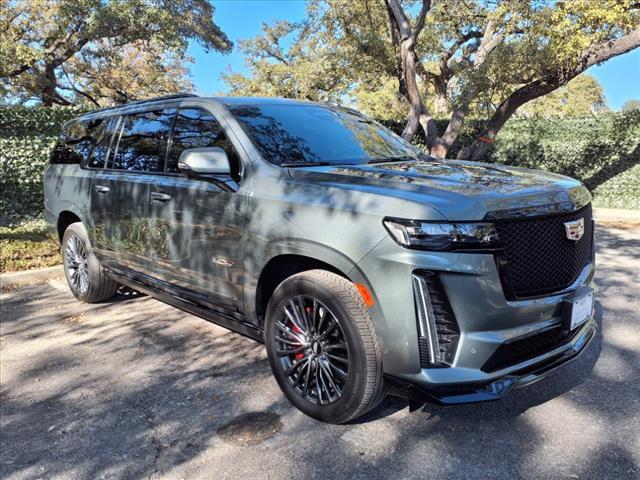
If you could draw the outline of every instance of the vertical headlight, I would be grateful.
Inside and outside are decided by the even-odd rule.
[[[384,226],[395,241],[402,246],[409,248],[432,250],[445,250],[488,249],[499,247],[498,237],[493,224],[481,222],[439,223],[402,219],[388,218],[383,221]]]

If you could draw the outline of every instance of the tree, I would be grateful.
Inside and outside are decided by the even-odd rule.
[[[331,52],[331,62],[338,65],[348,77],[345,88],[338,82],[332,96],[367,99],[365,92],[383,91],[392,80],[398,87],[398,94],[406,99],[408,114],[403,136],[411,139],[419,128],[423,129],[431,154],[445,157],[454,143],[466,118],[470,115],[483,121],[483,131],[472,145],[460,151],[460,157],[478,159],[484,155],[502,126],[521,106],[560,88],[591,66],[636,48],[640,43],[640,4],[632,0],[577,0],[550,2],[535,0],[488,1],[484,0],[364,0],[357,2],[342,0],[311,0],[308,4],[308,19],[304,26],[306,37],[320,43]],[[252,44],[258,48],[247,53],[256,66],[273,62],[265,53],[273,44],[265,34]],[[437,131],[433,116],[449,116],[449,122],[444,131]],[[306,74],[302,71],[289,70],[292,80],[303,82]],[[308,61],[321,59],[310,48]],[[305,48],[303,39],[297,48]]]
[[[342,67],[340,53],[320,36],[313,32],[308,22],[295,23],[280,20],[271,26],[263,23],[263,34],[251,39],[240,41],[239,48],[246,56],[246,62],[252,75],[247,76],[229,71],[221,76],[229,86],[229,94],[236,95],[279,96],[312,100],[330,100],[334,92],[341,92],[348,88],[348,76]],[[291,43],[287,48],[283,47],[283,43]]]
[[[20,99],[37,98],[46,106],[71,104],[83,101],[98,104],[134,99],[154,93],[170,92],[189,85],[184,65],[186,48],[190,40],[196,40],[207,49],[225,52],[230,50],[231,42],[213,21],[214,9],[207,0],[38,0],[22,1],[0,0],[0,45],[4,58],[0,66],[0,77],[5,96],[10,95]]]
[[[518,109],[517,116],[529,118],[534,117],[568,117],[583,116],[600,113],[608,110],[606,99],[601,85],[595,78],[587,74],[581,74],[563,86],[545,96],[532,100]]]
[[[624,112],[629,112],[633,111],[640,110],[640,100],[633,99],[626,101],[623,105],[621,109]]]
[[[171,50],[166,50],[156,42],[136,41],[116,49],[110,41],[100,41],[83,50],[60,69],[62,73],[59,80],[58,89],[72,94],[97,107],[113,104],[123,103],[156,96],[193,90],[193,85],[189,78],[189,72],[185,65],[184,57]]]

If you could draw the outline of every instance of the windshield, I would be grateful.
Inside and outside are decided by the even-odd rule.
[[[264,105],[230,105],[229,110],[242,125],[266,160],[276,165],[289,166],[312,164],[326,164],[333,165],[360,164],[378,161],[415,158],[420,154],[418,149],[387,129],[365,117],[341,108],[330,108],[319,105],[279,104],[266,104]]]

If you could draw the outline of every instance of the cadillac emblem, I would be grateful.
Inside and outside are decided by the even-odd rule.
[[[584,218],[580,218],[577,220],[569,222],[565,222],[564,224],[566,235],[569,240],[575,241],[579,241],[583,237],[584,233]]]

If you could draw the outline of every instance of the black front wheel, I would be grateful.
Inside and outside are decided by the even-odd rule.
[[[379,345],[368,311],[355,285],[343,277],[324,270],[312,270],[292,276],[279,285],[269,303],[266,319],[265,338],[269,360],[276,380],[288,399],[303,412],[317,419],[333,423],[344,423],[363,414],[375,406],[383,396],[382,365]]]

